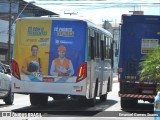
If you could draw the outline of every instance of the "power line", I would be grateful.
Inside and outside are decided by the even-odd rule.
[[[82,1],[66,2],[54,1],[48,2],[44,1],[46,2],[40,3],[36,2],[36,5],[45,6],[61,6],[62,8],[65,7],[78,7],[78,9],[99,9],[108,8],[117,7],[119,8],[124,7],[122,8],[126,7],[124,8],[139,6],[154,7],[159,7],[160,3],[154,2],[146,3],[148,2],[136,2],[130,1],[126,3],[118,2],[120,3],[116,2],[105,2],[101,1],[103,2],[92,3],[91,1],[89,2],[83,1],[82,3]]]

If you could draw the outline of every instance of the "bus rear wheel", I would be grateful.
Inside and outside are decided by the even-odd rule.
[[[46,105],[48,102],[48,96],[43,94],[30,94],[30,101],[31,105],[35,106],[38,105]]]
[[[87,101],[88,104],[86,104],[90,107],[94,107],[96,103],[96,97],[89,99]]]
[[[55,100],[61,100],[69,98],[68,97],[68,95],[54,95],[53,98]]]
[[[38,94],[30,94],[30,101],[31,105],[33,105],[34,106],[39,104],[39,98]]]
[[[107,93],[105,94],[100,96],[100,101],[106,101],[107,99]]]
[[[40,95],[40,99],[39,104],[42,105],[47,105],[48,101],[48,96],[46,95]]]
[[[78,98],[78,102],[83,106],[92,107],[94,107],[96,103],[96,97],[88,99],[86,97],[82,96],[80,97],[76,97]]]

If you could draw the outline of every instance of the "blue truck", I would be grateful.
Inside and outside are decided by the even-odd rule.
[[[140,69],[139,63],[144,59],[142,59],[144,55],[146,55],[151,52],[154,48],[158,46],[160,42],[160,16],[146,15],[122,15],[122,23],[120,27],[121,28],[120,33],[119,55],[118,72],[118,78],[120,85],[119,95],[121,99],[121,108],[127,108],[135,106],[138,102],[138,100],[142,100],[147,101],[151,103],[154,102],[154,99],[156,95],[156,89],[157,83],[154,82],[140,81],[138,72],[141,68]]]

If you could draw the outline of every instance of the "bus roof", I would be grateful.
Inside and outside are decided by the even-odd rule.
[[[92,22],[88,20],[80,18],[68,18],[54,17],[22,17],[24,18],[19,18],[15,21],[17,21],[21,19],[37,20],[73,20],[78,21],[76,20],[81,20],[87,23],[88,27],[90,27],[96,30],[101,30],[105,35],[106,33],[109,37],[113,37],[111,33],[103,28],[102,28],[98,26]]]

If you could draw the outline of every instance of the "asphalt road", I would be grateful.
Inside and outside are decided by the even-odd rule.
[[[118,96],[119,86],[118,82],[113,82],[113,90],[108,95],[108,100],[104,102],[100,102],[99,98],[97,97],[96,103],[95,107],[88,107],[84,104],[82,104],[75,100],[70,99],[66,100],[56,101],[51,98],[49,98],[49,103],[45,106],[32,106],[30,105],[29,96],[27,95],[15,94],[15,100],[13,105],[5,105],[5,104],[1,99],[0,102],[0,109],[1,113],[6,111],[16,113],[16,114],[37,113],[41,114],[42,117],[30,117],[24,118],[18,117],[15,119],[26,120],[31,120],[33,119],[40,120],[45,118],[45,120],[52,119],[61,120],[78,120],[76,119],[83,120],[90,119],[97,120],[106,119],[113,120],[111,119],[117,120],[115,119],[122,120],[129,120],[127,119],[134,120],[152,120],[155,118],[148,115],[154,115],[153,108],[153,104],[145,103],[139,100],[139,104],[133,108],[127,109],[121,109],[120,104],[120,99]],[[1,118],[5,119],[7,118],[3,117]],[[7,120],[9,119],[8,117]],[[116,77],[115,80],[116,81]]]

